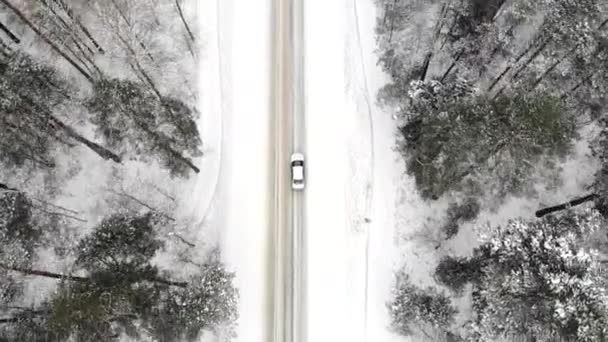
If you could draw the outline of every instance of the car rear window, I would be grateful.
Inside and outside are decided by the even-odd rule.
[[[303,169],[302,167],[298,167],[293,169],[293,179],[295,180],[299,179],[303,179]]]

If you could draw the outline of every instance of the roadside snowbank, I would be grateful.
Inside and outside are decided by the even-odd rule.
[[[404,341],[390,332],[386,303],[389,298],[393,272],[401,259],[395,247],[395,207],[402,168],[393,150],[395,123],[375,105],[375,93],[385,82],[384,76],[376,64],[374,32],[375,8],[373,2],[364,0],[345,0],[330,3],[310,2],[305,4],[307,126],[309,185],[307,189],[308,289],[308,336],[310,341]]]
[[[270,84],[270,1],[254,2],[243,0],[206,0],[199,4],[200,20],[205,39],[200,77],[204,108],[212,112],[221,123],[213,121],[203,125],[202,129],[215,137],[220,133],[214,146],[208,143],[208,151],[216,160],[217,189],[194,203],[199,208],[202,221],[201,233],[217,237],[222,255],[228,267],[236,273],[235,284],[240,291],[239,316],[236,342],[270,341],[271,322],[270,301],[271,295],[269,251],[270,232],[268,219],[271,186],[269,182],[270,168],[269,126],[270,118],[269,98]],[[203,194],[213,188],[216,177],[211,176],[212,180],[202,179],[196,186],[195,192]],[[221,339],[210,334],[203,340],[216,341]]]

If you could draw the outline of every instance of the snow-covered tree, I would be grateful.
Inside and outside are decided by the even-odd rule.
[[[23,164],[27,160],[46,167],[53,167],[52,152],[53,145],[59,144],[70,147],[75,146],[74,142],[83,145],[104,159],[116,162],[121,162],[120,158],[114,153],[81,135],[72,127],[66,123],[55,113],[57,108],[65,104],[67,95],[65,83],[54,69],[37,62],[28,55],[20,53],[16,53],[6,60],[0,60],[0,89],[2,96],[0,103],[0,110],[3,114],[0,119],[4,128],[0,134],[0,160],[17,165]]]
[[[36,228],[32,222],[32,204],[25,194],[18,191],[0,191],[0,244],[18,243],[31,252],[40,238],[41,232]]]
[[[472,197],[467,197],[461,202],[451,202],[448,207],[446,215],[446,222],[441,226],[446,239],[450,239],[457,234],[461,225],[475,219],[478,215],[481,209],[480,204],[476,198]]]
[[[584,193],[564,203],[559,204],[540,209],[536,212],[536,216],[540,217],[567,209],[590,202],[592,202],[594,207],[605,217],[608,217],[608,118],[602,117],[597,122],[600,129],[598,136],[591,140],[590,146],[592,151],[592,155],[596,158],[599,163],[600,167],[595,173],[593,181],[588,188],[588,193]]]
[[[24,324],[34,324],[40,328],[27,333],[30,341],[41,337],[33,333],[45,335],[52,341],[64,341],[70,338],[80,341],[114,341],[122,336],[137,338],[148,336],[160,341],[196,340],[203,329],[210,330],[233,323],[237,316],[236,309],[237,292],[233,285],[233,274],[224,268],[218,259],[211,259],[187,279],[172,280],[169,274],[158,269],[152,260],[164,245],[158,237],[158,231],[167,221],[163,215],[151,212],[143,215],[115,214],[103,220],[91,235],[84,238],[78,246],[73,271],[79,271],[81,275],[63,274],[36,269],[21,265],[0,264],[0,268],[9,272],[35,277],[43,277],[60,280],[60,286],[44,303],[26,312],[17,311],[4,318],[0,318],[0,340],[18,341]]]
[[[436,267],[434,276],[437,282],[442,285],[447,287],[457,295],[461,295],[463,290],[466,285],[477,280],[480,276],[480,269],[481,265],[479,259],[475,258],[444,256],[440,261]]]
[[[32,223],[32,205],[28,198],[22,193],[17,191],[0,191],[0,265],[8,266],[18,266],[22,267],[30,264],[34,256],[34,250],[38,245],[41,235],[41,231]],[[22,288],[20,283],[4,268],[0,266],[0,313],[4,311],[1,306],[9,303],[19,296]]]
[[[192,162],[191,157],[198,157],[203,153],[199,150],[202,142],[194,120],[194,113],[185,104],[178,100],[160,96],[149,90],[139,83],[125,80],[112,79],[96,82],[94,88],[94,96],[88,101],[87,106],[93,116],[91,120],[96,126],[98,134],[102,136],[110,147],[133,159],[145,160],[155,158],[175,175],[184,176],[191,170],[198,173],[199,169]]]
[[[393,289],[392,300],[388,304],[391,320],[392,329],[398,333],[406,336],[419,333],[428,333],[433,330],[444,333],[448,330],[453,321],[457,311],[452,305],[450,299],[442,293],[431,287],[425,289],[420,288],[413,284],[406,273],[402,272],[397,272],[396,279]]]
[[[408,172],[414,176],[419,190],[424,198],[437,198],[449,191],[491,192],[498,201],[509,193],[517,193],[525,188],[530,174],[541,160],[549,164],[554,158],[564,156],[571,150],[572,141],[576,135],[574,120],[558,99],[542,92],[505,94],[495,98],[473,94],[471,85],[467,82],[443,83],[436,81],[414,82],[410,91],[411,105],[403,107],[401,115],[406,123],[399,129],[403,139],[400,150],[405,159]]]
[[[476,248],[473,257],[452,264],[459,265],[476,266],[476,274],[468,280],[473,284],[473,304],[474,316],[467,328],[472,341],[495,341],[499,336],[524,337],[540,340],[552,338],[581,341],[603,341],[608,335],[608,295],[605,288],[605,277],[602,273],[597,252],[587,247],[586,240],[605,224],[597,212],[589,211],[580,215],[570,213],[557,217],[548,217],[538,221],[513,220],[505,226],[489,227],[483,232],[480,247]]]

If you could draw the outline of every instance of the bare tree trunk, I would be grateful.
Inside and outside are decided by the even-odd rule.
[[[196,166],[193,163],[189,158],[185,157],[171,147],[165,144],[157,144],[166,151],[170,153],[176,160],[178,160],[189,167],[190,168],[196,173],[200,173],[200,169]]]
[[[186,165],[190,168],[196,173],[200,173],[200,169],[194,165],[192,161],[188,158],[184,156],[180,153],[167,144],[160,141],[160,140],[157,134],[148,128],[136,121],[143,130],[148,133],[158,147],[168,153],[175,159]]]
[[[189,51],[192,57],[195,58],[195,54],[192,46],[190,41],[189,41],[187,37],[186,38],[186,44]]]
[[[546,75],[556,68],[559,64],[578,49],[579,45],[578,43],[576,46],[575,46],[571,49],[561,58],[551,65],[540,77],[536,79],[532,86],[532,89],[536,88]],[[597,29],[598,31],[602,29],[607,23],[608,25],[608,19],[607,19],[600,24]],[[534,54],[532,58],[536,57],[540,51],[536,51],[538,52]],[[546,44],[546,41],[545,44],[540,48],[544,48]],[[513,78],[517,77],[516,73]],[[525,64],[524,67],[526,66]]]
[[[558,65],[575,51],[578,47],[579,46],[576,46],[555,62],[548,68],[544,71],[542,75],[538,77],[532,85],[532,89],[535,89],[546,76],[548,74],[555,69]]]
[[[518,77],[536,58],[545,48],[552,40],[551,36],[550,38],[545,39],[544,41],[530,57],[513,75],[511,78],[513,80],[517,79]]]
[[[193,42],[195,41],[195,38],[183,14],[183,12],[180,4],[180,0],[175,0],[175,2],[179,15],[184,26],[190,37]]]
[[[440,80],[442,83],[455,66],[461,57],[463,53],[463,51],[460,51],[454,59],[450,66],[442,76]]]
[[[503,86],[500,90],[496,92],[492,98],[492,100],[494,100],[504,92],[505,88],[505,86]]]
[[[108,188],[109,189],[107,190],[116,195],[125,197],[135,202],[151,211],[157,212],[158,213],[169,220],[174,222],[175,220],[176,219],[166,214],[162,211],[154,207],[139,199],[134,196],[127,193],[121,185],[121,191],[119,192],[112,190],[114,189]]]
[[[598,26],[598,30],[604,29],[602,28],[608,24],[608,19],[606,19]]]
[[[75,44],[79,44],[77,42],[77,40],[83,41],[78,36],[73,30],[71,26],[56,12],[53,7],[46,2],[46,0],[42,0],[41,2],[43,3],[45,7],[49,9],[49,10],[54,16],[59,23],[59,25],[63,27],[63,29],[69,32],[71,37]],[[94,54],[94,53],[88,45],[83,42],[83,45],[86,47],[90,54]]]
[[[69,45],[64,42],[62,42],[63,47],[74,57],[76,61],[80,63],[80,64],[89,74],[89,75],[93,74],[93,71],[87,64]]]
[[[427,74],[431,59],[433,55],[433,51],[429,52],[425,56],[422,68],[422,72],[420,76],[420,80],[423,81],[425,80]]]
[[[156,185],[152,183],[153,184],[150,184],[156,191],[173,202],[177,201],[176,200],[175,197],[171,196],[164,191],[162,190]]]
[[[149,279],[150,281],[161,284],[178,287],[185,288],[189,285],[188,284],[187,282],[178,282],[165,279],[156,277],[157,278],[153,278]]]
[[[497,5],[495,14],[492,19],[493,22],[495,22],[498,17],[499,17],[501,12],[501,8],[502,8],[506,1],[507,0],[501,0],[499,4]]]
[[[16,266],[12,266],[0,263],[0,268],[10,271],[15,271],[26,275],[37,276],[45,277],[55,279],[71,281],[85,283],[93,283],[92,279],[88,277],[84,277],[57,273],[20,267]],[[173,286],[185,288],[188,286],[188,282],[179,282],[166,279],[158,277],[151,277],[146,280],[153,282],[170,286]]]
[[[448,40],[452,32],[458,21],[459,17],[457,13],[454,16],[453,22],[452,23],[449,28],[447,33],[446,34],[445,38],[442,43],[439,49],[441,51],[442,51]]]
[[[0,30],[4,31],[9,38],[16,44],[18,44],[20,43],[20,39],[14,34],[1,22],[0,23]]]
[[[560,211],[575,206],[597,199],[600,195],[593,193],[583,197],[577,198],[565,203],[560,204],[558,205],[545,208],[536,211],[535,215],[539,218],[554,212]]]
[[[56,212],[52,211],[47,211],[49,210],[44,209],[40,206],[33,206],[37,209],[47,214],[54,216],[59,216],[85,223],[88,221],[86,220],[85,220],[75,216],[63,213]]]
[[[587,76],[583,79],[575,86],[560,96],[560,99],[565,99],[566,97],[580,88],[584,83],[588,81],[595,75],[597,71],[596,71]]]
[[[28,154],[24,152],[19,153],[27,159],[37,164],[44,166],[48,168],[55,168],[56,166],[57,165],[53,162],[42,159],[39,159],[32,155]]]
[[[27,268],[24,268],[16,266],[12,266],[0,263],[0,267],[6,270],[18,272],[27,275],[39,276],[56,279],[73,281],[78,282],[90,282],[90,278],[70,275],[62,274]]]
[[[513,67],[515,65],[532,49],[533,45],[534,44],[530,44],[524,51],[519,54],[515,60],[511,63],[494,79],[492,83],[488,89],[488,91],[491,91],[496,85]]]
[[[495,78],[491,84],[488,89],[488,92],[492,90],[505,75],[511,70],[512,66],[510,65],[508,65],[499,76]]]
[[[53,0],[57,3],[58,3],[67,14],[70,19],[78,25],[78,26],[101,54],[105,54],[104,50],[97,42],[90,33],[88,29],[83,25],[79,17],[76,16],[63,0]]]
[[[14,191],[18,192],[19,190],[15,188],[10,187],[4,183],[1,183],[0,181],[0,189],[2,189],[8,191]]]
[[[81,60],[81,61],[85,66],[87,61],[95,71],[96,72],[98,76],[102,77],[103,76],[103,72],[101,70],[89,56],[83,49],[81,46],[78,42],[78,41],[73,38],[72,39],[73,41],[78,50],[81,52],[82,56],[86,61],[86,62]],[[88,50],[88,46],[84,45],[86,46]],[[88,70],[90,70],[89,67]],[[93,71],[90,72],[93,73]]]
[[[14,6],[7,0],[0,0],[3,4],[10,8],[25,24],[29,27],[44,41],[56,52],[83,75],[88,81],[93,82],[93,78],[83,69],[68,56],[56,45],[37,28],[33,23],[29,21],[19,9]]]
[[[188,241],[180,235],[176,233],[169,233],[168,235],[176,238],[182,242],[183,243],[187,245],[192,248],[194,248],[197,246],[193,243]]]
[[[111,1],[121,17],[130,28],[131,24],[129,20],[120,8],[118,4],[117,4],[115,0],[111,0]],[[154,59],[150,53],[146,51],[147,49],[145,45],[140,38],[136,35],[135,34],[135,38],[140,46],[143,50],[146,55],[150,60],[154,62]],[[129,45],[130,50],[131,49],[129,43],[125,45]]]
[[[438,37],[440,32],[443,27],[445,22],[445,18],[447,14],[447,2],[444,2],[441,8],[440,13],[440,18],[434,30],[434,39],[432,40],[436,41],[437,37]]]
[[[389,45],[392,41],[392,38],[394,29],[395,11],[396,4],[397,0],[394,0],[393,3],[391,10],[392,11],[391,22],[390,30],[388,39],[387,41]]]
[[[79,212],[74,210],[63,207],[46,201],[38,198],[32,197],[28,197],[43,204],[49,206],[59,209],[64,211],[69,212],[75,215],[78,215],[79,213]]]
[[[15,323],[17,323],[24,320],[24,316],[16,316],[18,317],[1,318],[0,320],[0,324]],[[48,314],[50,312],[47,310],[34,310],[25,308],[21,309],[27,312],[32,316],[40,315],[44,314]]]
[[[53,116],[49,116],[49,118],[54,125],[61,129],[72,138],[81,143],[90,149],[105,160],[111,160],[117,163],[121,163],[122,161],[120,157],[114,153],[98,144],[91,141],[85,138],[79,134],[72,128]]]

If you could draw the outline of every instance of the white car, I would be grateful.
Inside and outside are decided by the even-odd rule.
[[[305,176],[304,159],[304,155],[301,153],[293,153],[291,157],[291,181],[292,189],[297,190],[303,190],[305,186]]]

